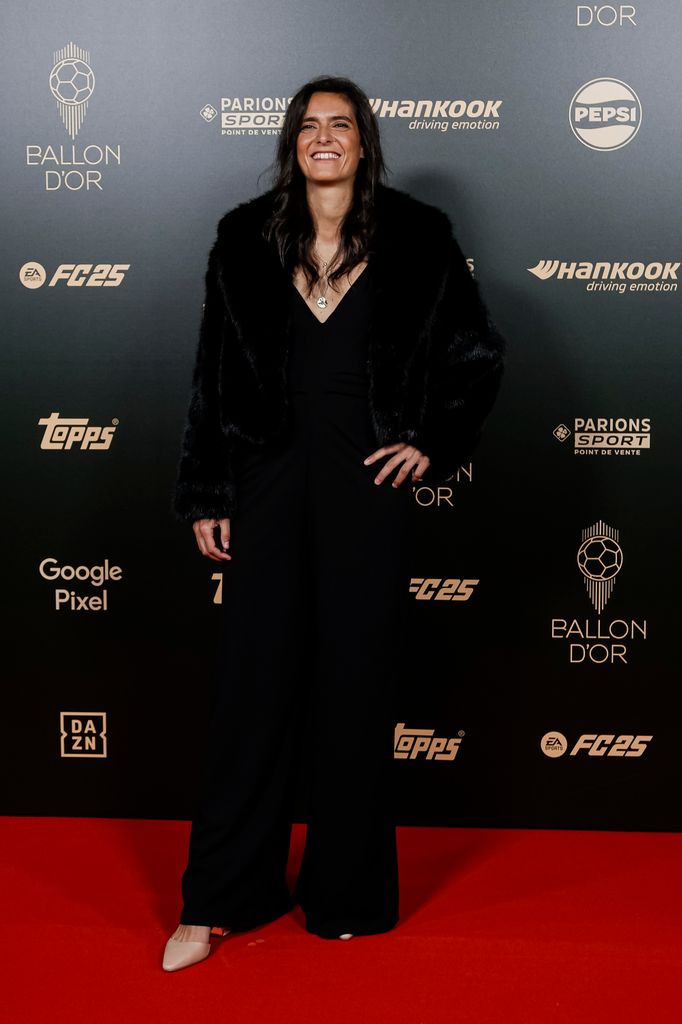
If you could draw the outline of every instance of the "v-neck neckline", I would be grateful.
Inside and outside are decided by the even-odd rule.
[[[310,314],[319,326],[324,327],[337,313],[339,309],[343,304],[350,291],[355,287],[360,278],[364,276],[369,271],[369,263],[366,263],[363,269],[346,291],[344,292],[335,308],[325,320],[321,321],[311,309],[306,300],[292,280],[290,282],[291,286],[296,292]]]

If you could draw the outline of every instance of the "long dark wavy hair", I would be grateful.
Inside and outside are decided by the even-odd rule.
[[[316,92],[330,92],[344,95],[352,105],[364,152],[355,174],[352,203],[339,229],[340,238],[338,250],[329,265],[336,264],[328,279],[331,284],[344,275],[354,266],[370,254],[375,227],[374,193],[378,183],[385,183],[387,169],[381,147],[379,126],[367,96],[359,86],[344,76],[317,76],[299,88],[288,106],[273,163],[268,170],[272,172],[274,193],[273,212],[262,230],[266,240],[276,246],[282,266],[290,272],[300,264],[307,281],[309,295],[318,277],[318,268],[312,256],[314,236],[314,226],[306,198],[306,179],[299,167],[296,152],[297,138],[311,95]]]

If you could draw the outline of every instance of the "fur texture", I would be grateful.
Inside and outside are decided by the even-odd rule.
[[[445,212],[390,186],[380,185],[375,198],[378,228],[371,256],[377,283],[368,354],[369,404],[378,447],[401,440],[416,446],[432,460],[422,479],[432,485],[450,478],[471,456],[496,397],[502,376],[505,342],[492,323]],[[289,328],[289,282],[273,248],[263,240],[260,230],[270,209],[272,191],[234,207],[221,218],[208,260],[205,297],[189,405],[173,497],[173,512],[178,520],[231,517],[237,509],[238,489],[232,470],[231,453],[235,444],[265,444],[277,435],[288,418],[286,375]]]

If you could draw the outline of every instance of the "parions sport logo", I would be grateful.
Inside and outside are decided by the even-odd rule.
[[[594,757],[641,757],[647,749],[649,743],[653,738],[653,734],[582,734],[570,748],[566,736],[560,732],[548,732],[541,737],[540,745],[542,753],[549,758],[558,758],[567,753],[572,757],[583,755]]]
[[[48,192],[63,190],[71,192],[102,190],[104,185],[103,167],[121,164],[121,145],[87,143],[83,146],[73,144],[83,125],[90,102],[95,92],[95,78],[89,52],[70,42],[62,49],[54,52],[51,69],[48,76],[49,92],[56,104],[63,128],[72,140],[72,145],[32,143],[25,146],[25,161],[27,166],[43,169],[44,190]]]
[[[401,98],[370,98],[370,105],[377,118],[402,121],[410,131],[487,131],[500,129],[502,99],[469,97],[445,98]],[[217,123],[223,136],[279,135],[291,97],[275,96],[229,96],[221,98],[217,106],[209,102],[201,107],[199,114],[206,123]]]
[[[609,151],[621,148],[633,140],[640,127],[642,118],[642,107],[638,96],[630,86],[617,78],[605,77],[591,80],[580,87],[573,96],[569,109],[569,121],[572,132],[581,143],[592,150]]]
[[[19,272],[19,278],[22,285],[29,290],[36,290],[48,282],[48,287],[54,287],[60,284],[69,287],[119,287],[124,280],[126,271],[130,269],[130,264],[99,264],[83,263],[75,264],[65,263],[58,266],[49,279],[44,266],[36,261],[30,261],[23,264]]]
[[[618,530],[600,520],[584,530],[576,554],[576,563],[590,601],[598,614],[597,618],[551,618],[550,639],[563,642],[571,665],[617,665],[628,664],[631,643],[647,639],[647,621],[634,618],[601,618],[601,614],[612,595],[616,581],[625,561]]]
[[[279,96],[230,96],[221,98],[217,108],[210,102],[204,104],[198,113],[206,123],[215,123],[219,126],[221,135],[230,136],[279,135],[291,97]]]
[[[606,417],[582,418],[574,418],[572,430],[566,423],[559,423],[552,432],[556,440],[563,445],[572,438],[572,444],[568,446],[576,456],[637,456],[651,447],[651,419],[647,417],[636,418],[626,417]]]
[[[535,265],[526,269],[541,281],[554,280],[558,282],[571,281],[585,282],[585,290],[589,292],[614,292],[620,294],[626,293],[677,292],[680,261],[653,261],[645,263],[641,261],[596,261],[575,261],[569,262],[556,259],[542,259]]]

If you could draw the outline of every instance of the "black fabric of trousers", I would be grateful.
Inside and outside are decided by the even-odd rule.
[[[373,481],[385,458],[365,466],[362,460],[378,447],[368,414],[366,358],[368,300],[372,283],[370,262],[325,322],[320,323],[291,283],[292,335],[288,371],[292,415],[287,429],[276,442],[261,449],[242,447],[234,459],[241,507],[231,522],[231,561],[222,563],[221,643],[208,733],[205,772],[191,826],[188,863],[182,878],[182,923],[245,929],[273,920],[300,902],[308,930],[322,937],[383,932],[395,926],[399,916],[393,768],[394,692],[404,647],[408,562],[414,507],[409,477],[397,489],[391,486],[395,471],[378,486]],[[295,780],[304,780],[307,830],[303,861],[293,896],[285,882]]]

